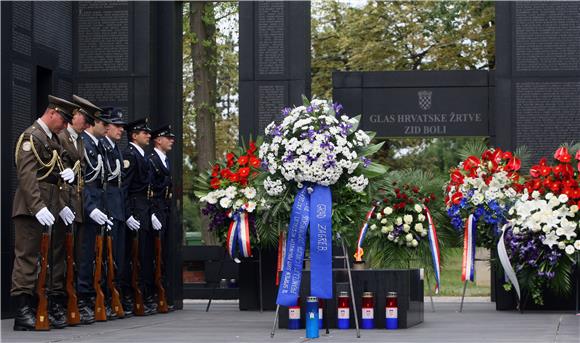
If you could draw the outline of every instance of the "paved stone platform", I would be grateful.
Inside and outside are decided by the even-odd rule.
[[[204,312],[205,302],[186,303],[184,310],[154,316],[133,318],[47,332],[12,332],[13,320],[2,320],[1,342],[113,342],[117,343],[130,342],[135,343],[206,342],[305,342],[304,331],[278,330],[274,338],[270,339],[270,332],[273,322],[273,312],[239,312],[235,302],[222,302],[214,303],[209,313]],[[464,313],[458,313],[458,303],[435,302],[436,312],[431,312],[430,305],[426,303],[425,322],[410,329],[393,331],[379,330],[362,330],[360,339],[356,339],[355,330],[332,330],[330,335],[323,335],[316,341],[325,342],[523,342],[565,342],[576,343],[580,342],[580,317],[570,313],[542,312],[530,312],[523,314],[512,312],[496,312],[493,303],[470,302],[465,304]]]

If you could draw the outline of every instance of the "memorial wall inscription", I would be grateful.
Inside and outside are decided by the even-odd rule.
[[[78,35],[83,38],[77,46],[78,52],[78,68],[79,72],[114,72],[129,71],[129,6],[127,2],[80,2],[78,6]]]

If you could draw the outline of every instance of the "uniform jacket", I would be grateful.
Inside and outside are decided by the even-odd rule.
[[[137,210],[141,212],[146,209],[141,208],[135,209],[138,203],[140,207],[147,206],[146,202],[140,201],[136,202],[134,198],[138,197],[142,198],[148,194],[150,190],[151,166],[147,153],[144,157],[140,153],[132,144],[129,144],[127,148],[123,153],[124,161],[123,160],[124,170],[123,190],[126,195],[126,214],[127,218],[131,216],[133,212]]]
[[[113,147],[110,143],[107,138],[104,137],[99,139],[105,153],[105,168],[107,176],[106,201],[105,206],[108,214],[114,218],[121,221],[125,221],[125,197],[121,186],[123,170],[123,157],[118,144]],[[117,176],[113,174],[119,167],[119,172]]]
[[[45,168],[37,158],[34,151],[36,151],[43,164],[49,163],[53,156],[53,150],[60,156],[66,158],[65,153],[60,144],[57,136],[54,133],[51,140],[37,121],[23,132],[16,147],[15,156],[16,169],[18,180],[18,186],[14,198],[12,212],[13,217],[21,215],[33,216],[41,209],[46,206],[56,218],[63,206],[59,194],[58,184],[63,182],[59,174],[60,170],[57,164],[53,169],[45,179],[40,181],[37,178],[45,175],[50,168]]]
[[[84,183],[82,179],[83,178],[85,161],[84,158],[84,144],[80,134],[78,135],[77,142],[77,147],[75,147],[73,140],[68,130],[64,128],[58,135],[62,148],[68,153],[68,157],[64,162],[66,168],[73,168],[76,163],[80,161],[80,175],[81,179],[79,179],[79,174],[75,172],[75,180],[73,184],[63,183],[63,188],[61,194],[61,198],[64,204],[65,205],[70,207],[73,212],[75,212],[75,220],[78,224],[83,222],[83,185]]]

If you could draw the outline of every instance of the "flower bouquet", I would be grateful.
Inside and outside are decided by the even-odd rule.
[[[310,249],[312,284],[312,295],[324,298],[332,298],[332,274],[331,270],[333,231],[354,238],[355,231],[352,222],[364,216],[363,210],[371,201],[369,191],[369,178],[378,177],[386,172],[385,168],[370,161],[369,156],[381,148],[382,144],[370,145],[374,134],[358,130],[359,117],[351,118],[340,114],[343,106],[316,99],[309,101],[305,97],[303,106],[282,109],[281,120],[270,123],[265,130],[265,140],[258,153],[266,173],[263,184],[270,210],[258,224],[260,231],[283,232],[288,227],[282,275],[277,304],[289,306],[295,304],[297,299],[305,247],[307,230],[310,226]]]
[[[247,150],[241,148],[236,152],[227,153],[224,160],[218,162],[209,170],[197,178],[195,194],[206,206],[202,209],[202,213],[210,218],[210,230],[214,231],[220,241],[225,242],[227,250],[233,258],[238,257],[236,252],[239,247],[239,254],[244,257],[252,256],[251,246],[252,246],[251,234],[254,230],[255,214],[259,202],[258,198],[256,180],[261,172],[261,161],[255,154],[257,149],[254,142],[250,142]]]
[[[488,248],[495,246],[500,227],[507,222],[506,215],[515,200],[516,195],[521,191],[522,187],[518,182],[521,163],[520,159],[512,153],[498,148],[487,149],[480,157],[472,155],[467,158],[451,171],[450,178],[445,190],[446,194],[445,199],[446,210],[453,226],[458,230],[470,227],[477,231],[477,246]]]
[[[580,245],[578,221],[580,217],[578,213],[580,202],[580,191],[577,173],[572,165],[571,155],[566,147],[560,147],[555,154],[556,165],[548,164],[546,158],[542,158],[539,163],[530,169],[530,175],[524,185],[525,189],[509,212],[510,225],[505,230],[504,239],[499,245],[505,244],[509,261],[515,268],[515,273],[519,282],[512,280],[515,285],[520,284],[532,297],[535,304],[543,304],[543,290],[547,288],[552,289],[560,294],[569,294],[572,286],[572,266],[580,249]],[[580,151],[576,155],[576,160],[580,160]]]
[[[410,170],[401,172],[393,172],[388,176],[392,183],[393,187],[384,191],[383,199],[368,222],[369,227],[366,240],[369,247],[372,265],[378,268],[403,268],[418,267],[430,270],[429,265],[433,266],[433,270],[438,290],[441,258],[442,237],[449,236],[448,232],[437,230],[435,226],[436,218],[444,218],[441,200],[436,199],[434,192],[441,187],[442,180],[434,179],[432,175],[419,170]]]

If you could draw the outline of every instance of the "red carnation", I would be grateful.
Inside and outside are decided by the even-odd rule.
[[[242,168],[240,168],[239,171],[239,175],[244,178],[248,177],[250,173],[250,168],[246,167]]]
[[[240,176],[236,173],[233,173],[229,176],[229,180],[234,183],[239,181],[240,180]]]
[[[249,157],[245,155],[238,157],[238,164],[241,166],[243,166],[247,164],[249,160]]]
[[[216,178],[212,178],[210,182],[210,186],[214,189],[218,189],[220,186],[221,182],[220,180]]]
[[[255,157],[251,156],[253,157],[250,157],[250,165],[255,168],[259,168],[261,164],[261,160],[259,158]]]

